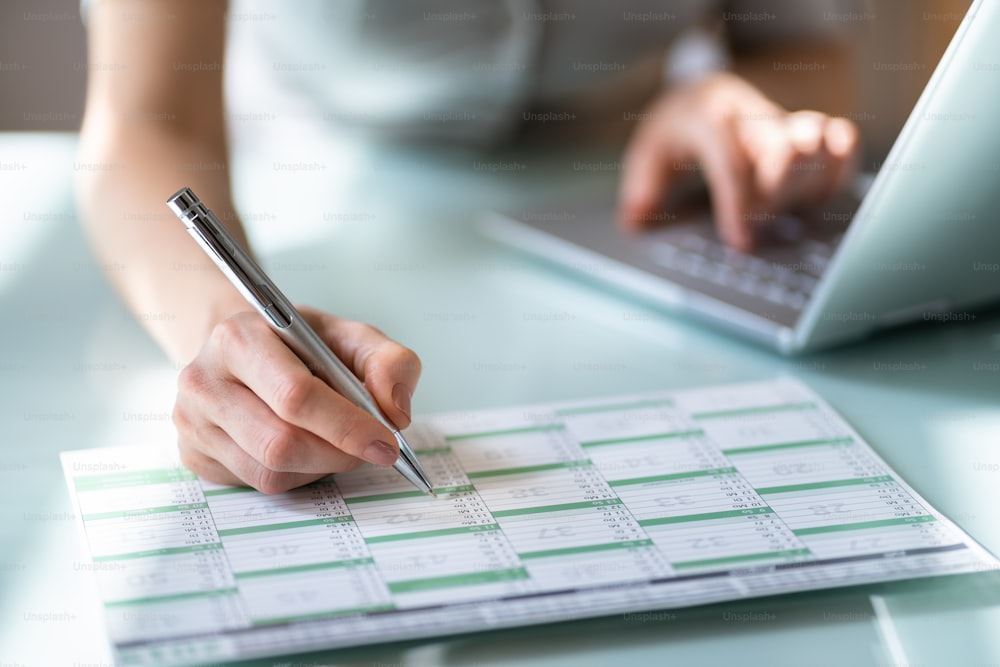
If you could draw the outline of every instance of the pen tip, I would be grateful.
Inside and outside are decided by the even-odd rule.
[[[438,496],[433,488],[429,488],[428,491],[431,496],[436,498]]]

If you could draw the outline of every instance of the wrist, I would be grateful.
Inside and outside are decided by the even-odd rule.
[[[219,281],[205,281],[213,284],[200,293],[198,300],[187,303],[170,326],[154,327],[147,326],[149,332],[172,361],[178,365],[185,365],[195,358],[218,324],[239,312],[250,310],[250,306],[220,274]]]
[[[665,58],[663,76],[666,85],[675,86],[694,83],[730,68],[731,60],[724,42],[718,32],[699,27],[684,33],[677,38],[671,46]]]

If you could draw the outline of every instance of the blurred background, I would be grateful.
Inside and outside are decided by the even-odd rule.
[[[81,121],[87,74],[84,29],[80,18],[78,0],[5,0],[0,5],[0,131],[74,131]],[[865,136],[866,164],[877,162],[886,152],[972,0],[869,0],[869,9],[857,32],[856,66],[860,76],[860,107],[855,118]],[[876,68],[874,63],[901,63],[926,65],[902,71],[888,71]]]
[[[1000,416],[995,389],[1000,360],[1000,320],[995,314],[976,323],[928,324],[914,332],[804,360],[780,360],[761,349],[731,346],[725,338],[592,289],[471,240],[473,234],[446,236],[465,222],[445,210],[438,195],[446,186],[462,193],[453,209],[465,215],[473,200],[498,201],[523,189],[540,202],[542,187],[527,177],[489,180],[477,172],[456,180],[444,161],[436,172],[400,155],[398,161],[347,152],[329,163],[367,167],[357,182],[324,183],[315,207],[335,221],[317,243],[314,217],[256,226],[277,280],[291,294],[318,294],[320,284],[340,269],[385,285],[399,276],[407,294],[449,294],[443,306],[415,299],[370,300],[361,292],[338,296],[337,312],[380,325],[418,320],[406,339],[427,361],[419,408],[430,411],[549,398],[607,394],[626,384],[634,390],[757,379],[784,372],[802,378],[838,408],[915,488],[994,551],[1000,539],[996,513]],[[88,73],[79,0],[0,0],[0,133],[0,193],[19,200],[0,224],[0,290],[9,322],[0,341],[0,419],[8,446],[0,451],[0,665],[107,664],[90,571],[77,567],[68,501],[57,455],[58,450],[128,443],[174,442],[170,413],[177,374],[98,274],[119,266],[94,261],[72,212],[70,156],[82,115]],[[801,664],[814,647],[822,647],[809,664],[836,664],[837,656],[855,656],[839,664],[954,665],[962,653],[984,657],[964,664],[996,665],[1000,611],[997,589],[977,578],[950,585],[896,585],[884,599],[896,628],[885,638],[864,592],[837,599],[845,621],[826,619],[833,597],[795,598],[771,628],[686,623],[664,631],[664,625],[570,626],[558,646],[576,644],[582,627],[592,634],[586,650],[605,643],[610,656],[619,648],[669,647],[679,664],[709,660],[701,652],[708,643],[735,654],[777,656],[771,664]],[[860,80],[855,119],[864,136],[867,169],[881,162],[972,0],[868,0],[868,11],[855,22],[854,68]],[[545,656],[552,629],[545,627],[545,642],[518,633],[446,645],[460,660],[481,645],[489,656]],[[278,175],[268,160],[246,182],[270,178],[295,202],[329,174]],[[555,305],[581,315],[572,322],[526,322],[527,316]],[[470,373],[469,369],[522,358],[540,361],[522,372]],[[409,644],[358,655],[383,664],[404,664]],[[266,189],[246,205],[263,222],[277,219]],[[504,341],[511,349],[498,358],[489,345],[451,345],[449,336]],[[412,219],[435,223],[427,236],[400,213],[415,202],[424,206]],[[612,350],[606,363],[581,362],[578,349]],[[47,613],[72,614],[73,622],[59,625],[31,620]],[[916,661],[882,654],[882,642],[894,649],[903,644]],[[456,269],[474,267],[475,280],[456,279]],[[394,232],[401,240],[388,252],[381,242]],[[917,364],[920,374],[883,370]],[[581,347],[565,344],[581,331],[587,332]],[[475,251],[466,261],[453,258],[454,249]],[[473,316],[458,326],[447,315]],[[490,385],[483,391],[454,377]],[[17,132],[62,134],[22,137]],[[375,197],[385,189],[401,196]]]

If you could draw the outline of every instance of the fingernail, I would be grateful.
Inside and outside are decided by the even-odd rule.
[[[392,397],[395,407],[405,415],[408,420],[411,419],[411,401],[412,397],[411,392],[408,387],[401,383],[397,383],[393,388],[392,393]]]
[[[394,448],[382,441],[374,441],[366,447],[361,457],[375,465],[388,466],[394,464],[398,457],[398,454]]]

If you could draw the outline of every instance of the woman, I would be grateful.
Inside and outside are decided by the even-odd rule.
[[[124,167],[78,174],[78,203],[92,244],[103,262],[130,265],[111,279],[134,312],[170,312],[178,317],[144,319],[143,323],[172,359],[183,364],[174,415],[183,463],[197,473],[216,482],[248,484],[264,492],[280,492],[363,462],[389,466],[399,454],[391,433],[315,377],[246,304],[220,273],[176,270],[205,263],[179,224],[165,224],[164,197],[182,184],[190,185],[244,243],[247,239],[231,201],[228,164],[232,119],[224,101],[224,71],[257,57],[253,90],[292,91],[331,119],[362,124],[379,135],[487,146],[516,139],[532,121],[556,110],[576,121],[576,140],[600,127],[626,126],[630,134],[624,153],[618,212],[623,228],[640,228],[683,173],[704,172],[721,237],[736,250],[753,246],[753,222],[763,213],[822,198],[850,179],[858,135],[851,122],[813,111],[788,112],[785,108],[844,105],[838,73],[847,72],[838,31],[853,8],[849,0],[793,0],[749,3],[700,1],[587,3],[550,0],[465,1],[233,2],[231,6],[216,0],[105,0],[87,7],[90,73],[80,160]],[[364,382],[392,422],[405,429],[421,366],[416,355],[371,327],[305,307],[304,314],[332,348]],[[691,27],[723,31],[736,47],[733,72],[719,71],[724,59],[700,41],[675,58],[664,83],[660,64],[676,37]],[[120,201],[118,213],[99,204]],[[191,169],[189,165],[219,165],[212,169]]]

